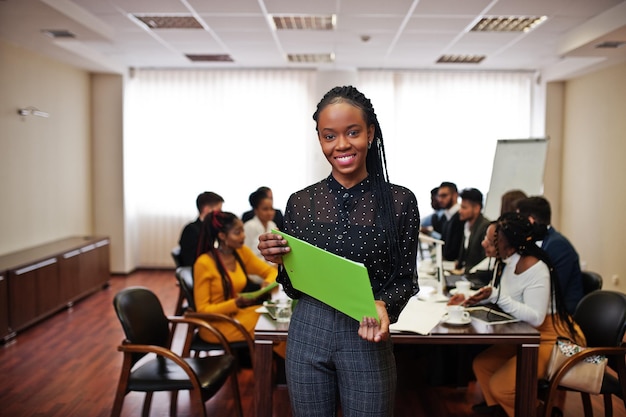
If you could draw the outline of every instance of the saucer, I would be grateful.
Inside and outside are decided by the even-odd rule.
[[[463,318],[462,317],[461,321],[450,321],[448,317],[446,316],[444,316],[444,318],[442,320],[443,323],[450,325],[457,326],[466,325],[470,323],[471,323],[471,317]]]
[[[458,291],[458,289],[457,288],[453,288],[449,290],[450,295],[456,295]],[[475,290],[470,290],[468,294],[469,296],[470,297],[477,293],[479,291]]]

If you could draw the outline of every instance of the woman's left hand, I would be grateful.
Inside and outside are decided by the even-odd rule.
[[[359,335],[362,339],[374,342],[378,342],[386,340],[389,336],[389,329],[390,321],[387,312],[385,302],[379,300],[375,301],[376,309],[380,319],[379,323],[375,318],[369,317],[364,317],[360,324],[358,332]]]
[[[287,241],[280,235],[272,233],[264,233],[259,236],[259,243],[257,247],[265,260],[278,264],[283,264],[282,256],[290,251],[290,249],[287,245]]]

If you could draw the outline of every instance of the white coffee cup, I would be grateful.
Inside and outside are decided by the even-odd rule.
[[[453,323],[462,323],[468,321],[470,317],[469,313],[465,309],[462,305],[448,305],[446,308],[446,316],[447,314],[446,321]]]
[[[470,295],[470,291],[471,283],[467,281],[460,280],[455,283],[458,295],[459,294],[463,294],[467,299]]]

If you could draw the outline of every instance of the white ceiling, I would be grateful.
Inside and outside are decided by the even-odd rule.
[[[615,49],[598,49],[594,46],[603,41],[626,41],[626,1],[618,0],[0,0],[0,39],[85,69],[97,72],[124,72],[128,67],[147,68],[302,68],[339,69],[428,69],[539,70],[546,79],[562,79],[596,68],[626,61],[626,46]],[[548,16],[548,20],[529,33],[491,33],[469,32],[470,28],[483,16]],[[336,14],[337,24],[335,31],[277,31],[272,28],[268,14]],[[149,29],[132,17],[133,14],[148,15],[170,14],[193,15],[203,24],[204,29]],[[323,64],[287,63],[287,53],[334,53],[336,62]],[[480,64],[436,64],[442,54],[478,54],[487,56]],[[234,62],[204,63],[191,62],[185,54],[229,54]],[[42,29],[67,29],[77,36],[73,39],[54,39],[43,34]],[[370,36],[369,41],[363,42],[362,36]]]

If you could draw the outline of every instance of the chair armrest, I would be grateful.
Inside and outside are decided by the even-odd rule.
[[[130,354],[135,353],[152,353],[170,360],[180,367],[188,376],[195,387],[199,388],[200,384],[197,376],[188,363],[181,357],[169,349],[160,346],[152,345],[145,345],[133,344],[125,341],[120,345],[118,347],[118,351]]]
[[[227,323],[231,325],[241,333],[248,346],[251,358],[255,357],[254,356],[254,342],[251,335],[247,330],[240,322],[233,318],[226,315],[215,313],[186,312],[184,317],[197,319],[204,320],[209,322],[214,321]]]
[[[189,325],[189,332],[192,332],[187,336],[191,336],[196,328],[201,327],[209,331],[214,335],[215,335],[223,349],[227,354],[232,355],[232,351],[228,342],[224,335],[217,329],[209,324],[207,321],[195,317],[179,316],[168,316],[168,321],[175,323],[183,323]],[[188,337],[183,350],[183,354],[188,354],[188,344],[190,341],[190,337]]]

